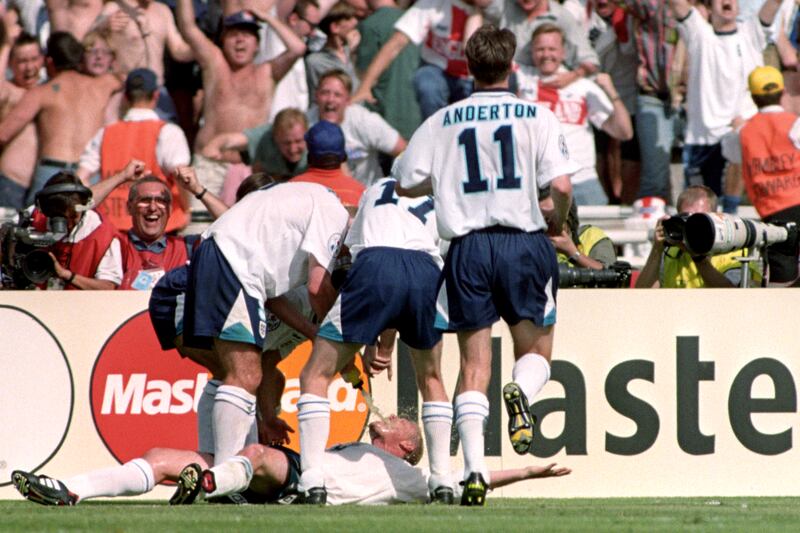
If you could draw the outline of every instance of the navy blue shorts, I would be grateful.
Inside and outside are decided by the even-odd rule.
[[[552,325],[556,320],[556,297],[558,285],[558,267],[554,248],[543,232],[528,233],[512,228],[495,226],[486,229],[475,231],[453,240],[446,259],[438,296],[436,325],[439,329],[453,331],[472,330],[490,326],[501,317],[510,325],[515,325],[526,318],[541,327]]]
[[[417,349],[431,349],[441,340],[441,333],[434,328],[437,286],[441,272],[433,258],[426,252],[386,247],[371,247],[359,253],[345,280],[335,304],[324,320],[318,332],[320,337],[339,342],[373,345],[381,332],[387,329],[397,329],[402,340],[411,347]]]
[[[207,349],[213,348],[213,338],[230,341],[256,345],[261,351],[266,334],[266,317],[263,302],[247,294],[225,258],[212,238],[203,241],[194,253],[189,268],[184,317],[184,344],[188,347]]]
[[[301,460],[299,454],[288,448],[278,445],[268,446],[284,453],[288,462],[288,467],[287,478],[281,486],[276,492],[269,494],[264,494],[248,489],[237,495],[233,495],[214,499],[213,503],[237,503],[260,504],[283,503],[291,503],[298,494],[297,487],[301,473]]]
[[[175,348],[175,338],[182,333],[183,327],[184,302],[186,289],[188,282],[188,267],[184,265],[166,272],[160,279],[152,290],[149,302],[149,315],[162,350],[167,350]]]

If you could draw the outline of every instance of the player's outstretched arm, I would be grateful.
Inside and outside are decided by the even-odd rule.
[[[569,175],[562,175],[553,179],[550,184],[551,191],[554,207],[551,220],[549,222],[550,227],[548,233],[551,235],[559,235],[567,218],[567,216],[572,199],[572,188]]]
[[[308,267],[308,288],[310,304],[314,312],[320,319],[326,316],[335,301],[337,296],[337,292],[332,283],[330,274],[325,267],[321,265],[313,255],[310,255]]]
[[[351,103],[357,103],[362,101],[375,102],[375,99],[371,92],[373,87],[382,74],[394,60],[404,49],[410,42],[409,37],[400,31],[395,31],[393,35],[389,38],[372,61],[363,76],[359,87],[351,99]]]
[[[557,477],[568,475],[571,473],[571,469],[564,467],[558,467],[556,463],[552,463],[545,466],[529,466],[524,468],[493,471],[490,473],[491,479],[490,488],[495,489],[521,481],[538,478]]]

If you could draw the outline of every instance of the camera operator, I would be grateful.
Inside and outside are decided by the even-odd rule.
[[[713,256],[692,256],[687,250],[683,242],[672,242],[667,238],[663,222],[670,217],[664,217],[657,224],[652,248],[647,260],[635,284],[636,288],[728,288],[738,286],[741,279],[741,263],[734,258],[748,256],[748,251],[744,249]],[[678,198],[676,206],[681,215],[716,212],[717,196],[710,188],[700,185],[686,187]],[[750,275],[756,279],[760,278],[751,262]]]
[[[35,209],[32,214],[34,230],[46,231],[48,218],[61,217],[66,219],[67,235],[48,249],[55,273],[47,282],[45,288],[49,290],[114,290],[122,278],[122,267],[119,241],[116,236],[116,229],[90,208],[92,195],[90,190],[85,188],[74,174],[62,171],[51,177],[37,196]],[[72,192],[55,192],[58,185],[73,185]]]
[[[754,69],[747,79],[752,98],[758,108],[758,113],[743,126],[738,135],[728,136],[723,143],[723,155],[734,163],[742,163],[742,175],[748,196],[764,222],[771,223],[794,221],[800,224],[800,118],[795,114],[786,111],[779,105],[784,92],[784,82],[782,74],[776,68],[767,66]],[[798,280],[798,250],[795,245],[778,244],[770,247],[767,254],[770,284],[785,286],[796,284]]]
[[[561,234],[549,237],[551,242],[556,249],[558,262],[566,264],[572,267],[588,268],[596,270],[601,270],[613,264],[617,259],[614,246],[610,239],[600,228],[590,225],[580,225],[577,206],[573,199]],[[539,190],[539,206],[548,221],[554,207],[549,188]]]

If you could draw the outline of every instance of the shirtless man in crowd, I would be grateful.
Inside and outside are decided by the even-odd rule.
[[[84,48],[70,33],[56,31],[48,40],[46,64],[50,79],[48,83],[30,88],[10,113],[0,123],[0,146],[5,147],[29,124],[35,121],[39,142],[38,163],[33,182],[27,193],[27,204],[32,203],[36,193],[52,175],[60,171],[75,171],[80,156],[87,143],[102,125],[106,105],[112,94],[122,88],[121,81],[111,74],[95,77],[79,73]]]
[[[72,33],[77,40],[82,41],[84,37],[89,31],[103,7],[103,0],[47,0],[46,5],[50,22],[51,33],[58,32],[67,32]]]
[[[256,15],[248,11],[237,12],[224,18],[220,46],[215,45],[196,25],[192,0],[177,0],[177,20],[180,31],[193,50],[195,57],[202,69],[204,93],[203,115],[204,123],[196,138],[195,151],[199,153],[212,138],[221,133],[236,132],[259,125],[268,119],[276,84],[291,68],[295,61],[305,53],[305,44],[291,29],[278,19],[265,12]],[[272,60],[258,65],[253,63],[258,50],[258,19],[265,21],[276,32],[287,47],[286,51]],[[201,183],[215,194],[220,194],[227,165],[214,163],[198,155],[195,164]],[[238,153],[226,153],[225,160],[230,163],[239,162]]]
[[[5,118],[20,100],[27,90],[37,85],[41,68],[44,62],[44,56],[36,38],[27,34],[22,34],[14,40],[7,38],[0,50],[0,71],[5,71],[6,60],[11,68],[12,76],[10,81],[0,81],[0,119]],[[11,142],[7,144],[0,155],[0,206],[21,209],[25,207],[25,198],[36,166],[37,140],[35,126],[29,123]]]

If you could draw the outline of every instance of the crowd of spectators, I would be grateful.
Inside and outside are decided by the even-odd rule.
[[[795,0],[416,0],[4,0],[0,40],[0,68],[7,73],[0,85],[0,207],[26,209],[54,174],[72,174],[94,193],[94,205],[101,218],[119,231],[122,248],[158,254],[173,248],[170,238],[185,229],[194,211],[217,215],[235,201],[236,188],[255,171],[280,181],[309,173],[309,167],[351,176],[365,187],[386,175],[418,125],[436,110],[469,94],[473,89],[464,54],[466,39],[484,23],[510,28],[518,40],[511,90],[552,110],[563,125],[568,151],[582,166],[572,179],[576,205],[630,204],[637,199],[658,196],[669,204],[687,187],[690,200],[700,190],[706,204],[735,214],[743,195],[754,195],[752,169],[742,155],[754,153],[768,161],[769,150],[739,149],[739,130],[756,137],[746,123],[765,105],[754,103],[749,74],[767,63],[779,68],[780,95],[767,103],[781,106],[782,120],[791,126],[800,106],[797,52],[800,47],[800,18]],[[307,158],[306,132],[320,121],[339,127],[346,147],[339,167]],[[572,266],[601,268],[613,261],[605,244],[597,258],[581,251],[580,237],[586,230],[574,223],[552,242]],[[657,267],[670,253],[659,228],[640,286],[658,285]],[[799,192],[779,201],[784,220],[798,218]],[[121,288],[146,288],[147,281],[125,274],[108,279]],[[697,280],[707,264],[689,261],[685,266]],[[683,180],[671,179],[670,166],[683,164]],[[55,276],[76,285],[68,266]],[[589,232],[583,238],[609,244],[607,237]],[[782,186],[800,189],[800,180],[786,179]],[[679,212],[688,201],[685,193],[674,207]],[[149,224],[156,239],[142,236]],[[722,277],[707,285],[730,285]],[[778,94],[762,84],[756,91]],[[132,160],[145,170],[129,170]],[[138,185],[140,174],[154,177]],[[772,127],[764,119],[757,128]]]

